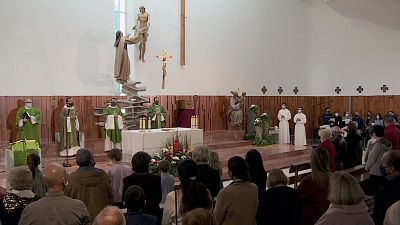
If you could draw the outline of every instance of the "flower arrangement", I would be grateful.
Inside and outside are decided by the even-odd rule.
[[[170,165],[170,174],[177,176],[177,166],[180,161],[191,158],[191,153],[192,149],[191,138],[186,135],[183,137],[177,134],[171,138],[166,141],[165,148],[159,153],[154,154],[150,163],[150,172],[154,174],[160,174],[161,172],[158,165],[159,161],[164,160],[169,161]]]
[[[271,116],[264,112],[262,113],[257,105],[252,104],[250,107],[250,111],[252,111],[255,115],[255,119],[253,123],[254,127],[255,125],[256,134],[252,133],[246,134],[245,137],[246,140],[251,140],[255,145],[260,146],[264,146],[270,144],[272,144],[272,138],[270,134],[269,133],[269,127],[272,121],[272,120]]]
[[[259,118],[256,118],[254,122],[254,126],[262,126],[263,124],[263,120],[262,119],[258,117]]]

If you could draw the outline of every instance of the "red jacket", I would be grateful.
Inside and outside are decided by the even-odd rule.
[[[391,124],[386,127],[385,126],[384,134],[385,138],[389,140],[390,141],[392,145],[392,149],[395,149],[400,150],[400,130],[393,124]]]
[[[329,168],[330,172],[334,172],[336,163],[335,165],[336,152],[335,147],[332,141],[328,140],[327,140],[323,142],[319,145],[320,148],[324,148],[327,149],[329,156]]]

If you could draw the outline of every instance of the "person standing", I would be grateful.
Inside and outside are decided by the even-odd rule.
[[[325,111],[323,115],[322,116],[323,125],[327,125],[329,124],[332,117],[332,114],[330,112],[330,108],[328,107],[324,109],[326,110]]]
[[[122,118],[123,114],[120,108],[117,104],[117,98],[113,97],[109,106],[103,110],[104,123],[105,129],[105,151],[109,151],[112,149],[116,148],[121,149],[122,132],[123,126],[123,122]]]
[[[289,125],[288,121],[291,119],[291,115],[290,111],[286,108],[286,103],[282,103],[282,108],[278,113],[278,117],[277,115],[279,122],[279,144],[290,144],[290,134]]]
[[[66,105],[61,109],[60,118],[60,129],[59,156],[71,156],[75,155],[80,148],[80,142],[79,138],[80,138],[79,124],[78,115],[74,107],[74,101],[72,97],[66,97]]]
[[[148,116],[151,120],[151,128],[154,129],[158,129],[162,128],[166,126],[166,119],[165,121],[166,113],[164,107],[159,104],[159,97],[154,97],[153,102],[153,103],[149,109]]]
[[[307,119],[306,121],[306,116],[303,112],[303,108],[301,107],[298,108],[298,112],[294,117],[295,129],[294,140],[294,144],[297,146],[305,146],[307,145],[306,138],[306,133],[305,126]]]
[[[25,106],[20,108],[17,112],[16,117],[16,123],[18,128],[17,135],[17,140],[35,140],[39,145],[40,143],[39,130],[39,125],[41,120],[41,116],[40,112],[38,108],[33,106],[32,104],[32,100],[30,99],[26,99],[25,102]]]

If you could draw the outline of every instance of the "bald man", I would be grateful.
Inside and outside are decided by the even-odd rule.
[[[31,99],[26,99],[25,102],[25,106],[20,108],[17,112],[16,117],[16,124],[18,128],[17,136],[17,140],[36,140],[38,144],[40,144],[39,135],[39,126],[41,119],[41,115],[39,109],[36,107],[34,107]]]
[[[90,223],[89,215],[86,206],[82,201],[70,198],[64,195],[64,191],[67,181],[65,169],[61,165],[54,163],[50,164],[44,169],[43,174],[44,181],[47,186],[48,190],[45,197],[25,207],[20,220],[19,225],[75,225],[89,225]]]
[[[121,213],[120,209],[114,206],[109,206],[105,208],[96,216],[93,225],[125,225],[126,223],[124,215]]]

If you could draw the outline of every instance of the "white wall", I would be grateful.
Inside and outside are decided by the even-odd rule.
[[[109,0],[0,0],[0,76],[1,82],[0,95],[109,95],[114,93],[113,78],[113,66],[114,50],[113,46],[114,34],[114,11],[113,1]]]
[[[300,89],[299,95],[336,95],[334,90],[337,85],[342,89],[341,95],[359,95],[355,88],[359,85],[364,86],[364,95],[376,95],[383,94],[379,87],[385,84],[389,86],[388,94],[400,94],[400,89],[397,85],[400,81],[400,30],[345,16],[334,10],[336,1],[308,0],[266,0],[262,1],[218,0],[186,1],[187,27],[187,65],[182,67],[179,64],[180,1],[174,0],[128,0],[128,25],[132,27],[139,5],[145,5],[147,10],[151,15],[151,24],[145,63],[134,61],[135,76],[144,83],[150,94],[195,95],[228,95],[230,90],[239,88],[251,95],[262,95],[261,89],[264,84],[268,89],[267,95],[278,95],[277,90],[281,85],[284,89],[283,95],[293,95],[292,89],[296,86]],[[161,90],[161,64],[153,57],[165,48],[174,58],[168,65],[168,74],[165,90]]]
[[[359,16],[351,18],[351,11],[343,13],[334,5],[375,0],[334,0],[325,2],[321,0],[260,0],[254,1],[232,0],[187,0],[186,60],[187,66],[179,65],[180,0],[128,0],[128,31],[133,26],[139,5],[144,5],[151,16],[151,22],[145,63],[140,62],[134,57],[135,47],[129,46],[133,77],[141,81],[148,91],[144,94],[181,95],[229,95],[229,91],[240,88],[250,95],[262,95],[261,89],[264,84],[268,89],[267,95],[278,95],[277,90],[280,85],[284,88],[283,95],[292,95],[295,85],[300,89],[299,95],[335,95],[334,88],[339,85],[342,90],[341,95],[359,95],[355,90],[358,85],[364,86],[364,95],[384,94],[378,88],[384,84],[390,85],[388,94],[400,94],[399,84],[400,80],[400,28],[372,22]],[[114,55],[113,0],[1,0],[0,5],[0,78],[1,82],[0,95],[109,95],[114,93],[113,69]],[[167,67],[166,89],[161,91],[161,64],[154,56],[160,54],[164,48],[174,57]]]

